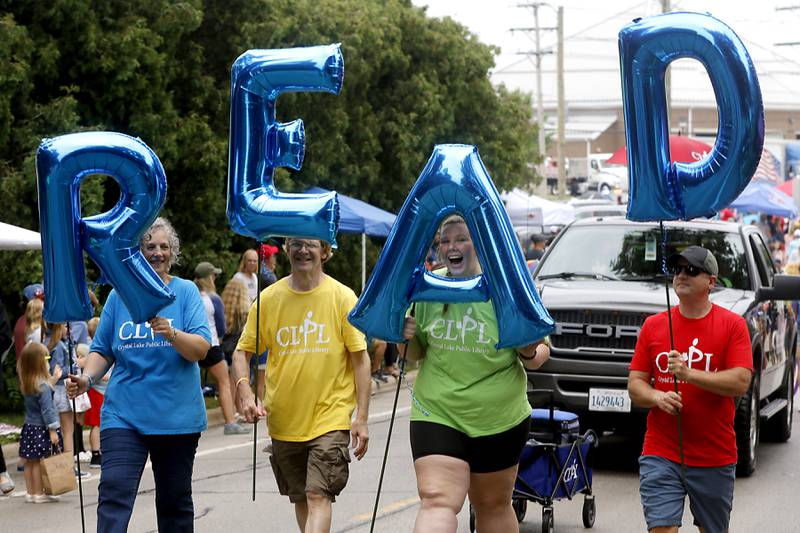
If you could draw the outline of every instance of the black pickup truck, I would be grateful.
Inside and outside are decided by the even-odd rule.
[[[666,298],[662,268],[662,232],[657,224],[631,222],[621,217],[579,219],[564,229],[550,246],[533,274],[543,302],[557,323],[553,336],[551,358],[539,371],[528,374],[531,387],[554,389],[556,405],[579,414],[583,426],[599,430],[640,431],[644,428],[646,412],[632,405],[626,389],[628,368],[641,326],[647,316],[666,310]],[[800,278],[776,274],[767,246],[756,227],[713,221],[665,222],[667,256],[694,244],[703,246],[715,253],[720,269],[717,286],[711,295],[711,301],[744,317],[751,336],[755,371],[749,393],[738,399],[735,424],[739,454],[738,473],[745,476],[755,471],[760,436],[786,442],[791,436],[797,330],[796,317],[788,300],[800,299]],[[677,297],[672,291],[669,303],[677,305]]]

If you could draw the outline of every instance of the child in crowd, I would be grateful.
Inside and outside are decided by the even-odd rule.
[[[53,382],[54,387],[53,402],[60,419],[60,425],[64,440],[64,451],[73,454],[74,448],[74,434],[75,428],[71,402],[68,398],[65,387],[66,376],[73,370],[74,356],[70,357],[69,348],[67,344],[66,325],[46,322],[42,324],[44,333],[42,341],[50,355],[50,373],[55,376],[59,368],[58,376]],[[82,472],[81,477],[88,476],[86,472]]]
[[[84,425],[90,427],[89,444],[90,442],[91,458],[89,464],[90,468],[101,468],[101,463],[100,438],[101,410],[107,385],[111,375],[112,368],[101,379],[94,383],[93,387],[88,390],[88,394],[91,405],[89,409],[84,413]],[[78,366],[82,368],[87,360],[89,349],[87,345],[79,345],[76,351],[78,358]],[[88,334],[92,339],[99,323],[99,317],[94,317],[88,323]]]
[[[26,323],[24,332],[26,343],[32,341],[37,342],[41,342],[41,330],[44,302],[38,298],[34,298],[27,303],[25,314]]]
[[[58,497],[44,494],[41,473],[40,459],[51,456],[53,446],[62,446],[59,417],[54,406],[53,399],[54,389],[50,382],[50,374],[47,361],[48,353],[47,349],[42,343],[32,342],[23,347],[20,357],[20,379],[21,391],[24,395],[25,419],[19,442],[19,456],[26,459],[24,474],[26,485],[26,503],[46,503],[58,501]],[[60,367],[55,373],[60,378]]]

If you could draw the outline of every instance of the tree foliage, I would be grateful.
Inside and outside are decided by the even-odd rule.
[[[233,274],[240,252],[254,243],[232,233],[226,224],[225,208],[231,63],[244,51],[255,48],[280,48],[341,42],[345,63],[345,83],[340,96],[315,93],[286,94],[277,102],[279,120],[304,119],[307,136],[305,164],[299,172],[279,171],[275,176],[280,190],[297,192],[314,185],[335,189],[396,213],[437,142],[475,144],[499,190],[539,179],[532,169],[536,131],[528,96],[492,86],[488,77],[495,51],[451,19],[432,19],[408,0],[89,0],[0,0],[0,197],[6,222],[38,230],[38,219],[34,157],[42,138],[85,130],[111,130],[142,138],[158,155],[166,170],[169,187],[165,213],[180,232],[184,258],[174,273],[190,277],[197,261],[208,260],[225,267],[224,279]],[[3,301],[16,301],[23,285],[41,279],[41,260],[37,253],[0,253],[0,284]],[[356,290],[360,289],[360,238],[345,236],[327,270]],[[82,183],[82,214],[91,215],[111,207],[120,196],[114,180],[96,176]],[[369,241],[369,264],[373,265],[381,243]]]

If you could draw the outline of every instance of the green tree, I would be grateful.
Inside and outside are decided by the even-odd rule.
[[[538,180],[534,172],[536,131],[529,96],[492,86],[488,77],[496,51],[450,19],[434,19],[406,0],[117,0],[108,3],[90,0],[0,0],[0,201],[4,206],[3,221],[38,230],[34,155],[42,138],[83,130],[111,130],[142,138],[158,155],[165,167],[169,185],[165,212],[181,234],[184,256],[175,273],[190,277],[197,261],[209,260],[225,267],[224,279],[233,274],[240,252],[255,243],[232,233],[226,224],[225,208],[231,63],[244,51],[255,48],[280,48],[341,42],[345,61],[345,83],[341,94],[298,93],[281,96],[277,106],[279,120],[304,119],[307,135],[306,161],[300,172],[277,171],[276,182],[282,191],[298,192],[315,185],[349,194],[396,213],[437,142],[475,144],[499,190]],[[6,303],[17,300],[24,284],[41,279],[41,261],[37,254],[0,253],[0,295]],[[341,236],[340,249],[326,268],[356,290],[360,289],[360,237]],[[84,216],[110,208],[120,197],[114,180],[95,176],[85,181],[80,194]],[[369,241],[369,267],[374,264],[381,242]]]

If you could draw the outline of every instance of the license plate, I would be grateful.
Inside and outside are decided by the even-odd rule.
[[[588,407],[589,411],[624,412],[631,412],[631,401],[626,389],[608,389],[590,388],[589,393]]]

